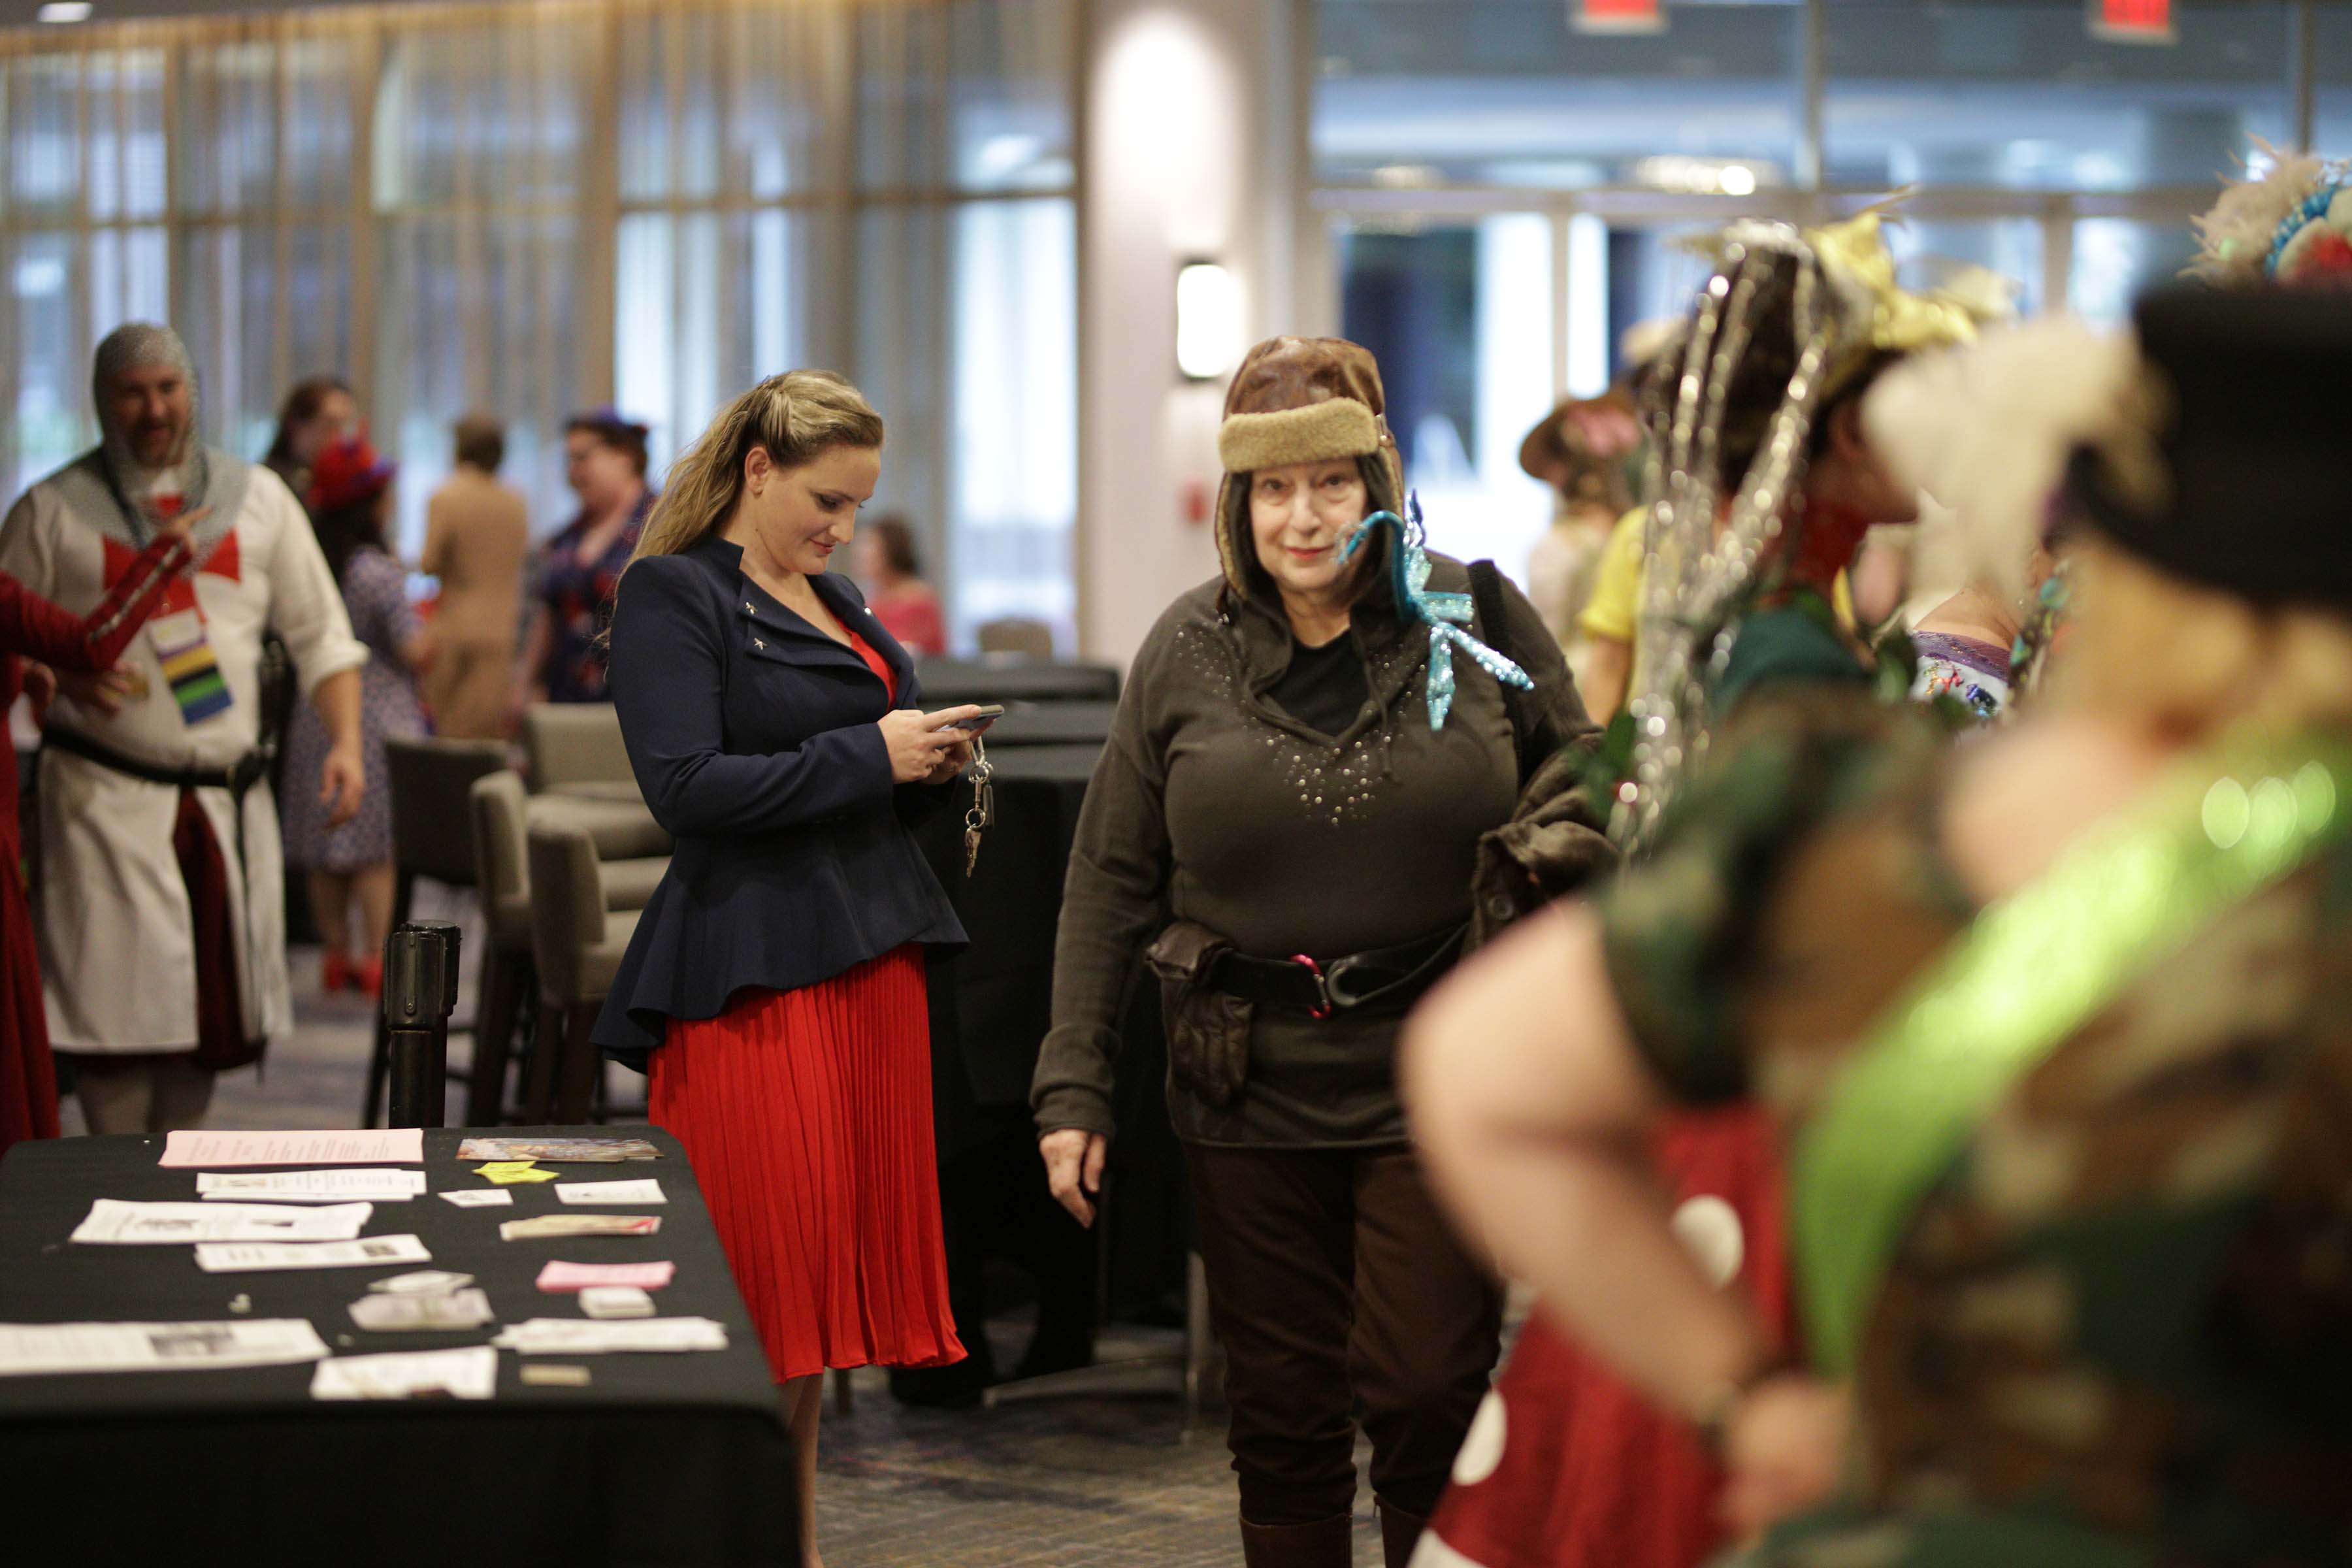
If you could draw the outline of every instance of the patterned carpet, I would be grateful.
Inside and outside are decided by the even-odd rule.
[[[1178,1568],[1240,1563],[1234,1488],[1217,1413],[1189,1430],[1174,1398],[1068,1399],[963,1412],[902,1407],[888,1396],[885,1373],[871,1369],[854,1374],[854,1412],[827,1411],[821,1446],[820,1540],[828,1568],[897,1568],[954,1563],[965,1568],[1045,1563],[1076,1568]],[[216,1127],[312,1128],[357,1124],[373,1015],[368,1004],[348,995],[321,995],[316,950],[293,954],[298,1032],[274,1046],[264,1067],[223,1077],[210,1121]],[[1107,1333],[1098,1352],[1106,1361],[1168,1348],[1172,1332],[1137,1328]],[[1380,1563],[1378,1530],[1368,1491],[1359,1500],[1356,1563]],[[1026,1339],[1022,1323],[992,1324],[1001,1365],[1013,1364]],[[469,909],[436,897],[421,889],[417,917],[468,921]],[[615,1097],[635,1100],[643,1092],[635,1075],[614,1069]],[[68,1135],[82,1131],[79,1110],[68,1103],[64,1114]],[[468,1007],[474,990],[470,961],[461,992]]]

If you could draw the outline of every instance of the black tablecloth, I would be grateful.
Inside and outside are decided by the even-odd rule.
[[[515,1185],[512,1207],[458,1208],[430,1195],[376,1206],[365,1235],[416,1234],[434,1255],[431,1265],[205,1275],[187,1247],[76,1245],[66,1239],[97,1197],[192,1202],[195,1172],[159,1168],[162,1139],[110,1137],[17,1143],[0,1164],[0,1321],[222,1321],[237,1293],[250,1296],[253,1318],[308,1317],[337,1354],[445,1349],[485,1342],[499,1328],[451,1333],[361,1333],[345,1310],[374,1279],[426,1267],[474,1274],[499,1321],[579,1316],[576,1296],[540,1293],[532,1280],[551,1258],[594,1264],[673,1260],[677,1278],[654,1296],[659,1315],[715,1318],[729,1330],[725,1352],[523,1357],[503,1351],[493,1401],[311,1402],[312,1364],[224,1371],[0,1377],[0,1490],[11,1498],[0,1554],[12,1562],[478,1564],[770,1564],[799,1562],[788,1452],[765,1363],[682,1150],[659,1130],[630,1128],[662,1149],[660,1161],[555,1167],[568,1182],[657,1177],[668,1202],[620,1211],[661,1215],[658,1236],[501,1242],[500,1221],[563,1210],[547,1183]],[[460,1131],[425,1133],[430,1190],[489,1186],[454,1156]],[[581,1388],[524,1386],[518,1373],[525,1361],[587,1366],[593,1383]],[[603,1128],[500,1129],[501,1136],[609,1135]]]
[[[1095,1244],[1045,1196],[1027,1099],[1040,1046],[1050,1025],[1054,945],[1076,820],[1100,747],[1093,745],[1040,745],[993,751],[996,823],[986,832],[973,877],[964,877],[962,810],[969,790],[958,790],[956,807],[924,822],[917,837],[971,936],[971,946],[933,964],[931,995],[935,1119],[954,1289],[966,1283],[958,1256],[966,1207],[987,1211],[986,1229],[1012,1218],[1037,1233],[1069,1232],[1065,1241],[1091,1259]],[[1120,1134],[1113,1143],[1108,1289],[1113,1315],[1157,1316],[1168,1299],[1181,1300],[1190,1230],[1183,1205],[1181,1157],[1165,1109],[1165,1055],[1157,990],[1139,967],[1123,1017],[1115,1106]],[[959,1321],[971,1329],[970,1296],[959,1290]]]
[[[918,668],[924,708],[936,709],[970,702],[1011,704],[1021,701],[1116,701],[1120,686],[1118,668],[1106,664],[1067,662],[926,659]]]

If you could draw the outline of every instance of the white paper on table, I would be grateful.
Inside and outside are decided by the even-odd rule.
[[[514,1201],[511,1190],[505,1188],[456,1189],[444,1191],[436,1195],[458,1207],[510,1206]]]
[[[169,1132],[160,1165],[168,1168],[278,1165],[422,1164],[422,1130],[410,1128],[299,1131],[242,1131],[184,1130]]]
[[[75,1242],[117,1245],[157,1245],[249,1241],[329,1242],[357,1238],[372,1214],[372,1205],[359,1202],[310,1209],[273,1204],[200,1203],[144,1203],[100,1198],[69,1238]]]
[[[195,1262],[207,1273],[216,1273],[374,1266],[432,1262],[430,1252],[415,1235],[366,1237],[350,1241],[301,1244],[253,1243],[198,1244],[194,1249]]]
[[[535,1282],[541,1292],[560,1293],[596,1287],[627,1286],[650,1290],[666,1288],[674,1279],[675,1266],[672,1261],[601,1265],[552,1260],[544,1265]]]
[[[310,1392],[313,1399],[404,1399],[420,1393],[445,1393],[458,1398],[486,1400],[495,1396],[497,1352],[486,1345],[442,1351],[368,1354],[320,1361],[315,1372]]]
[[[585,1287],[579,1293],[579,1304],[583,1314],[591,1320],[625,1320],[649,1319],[656,1313],[652,1297],[643,1289],[628,1286]]]
[[[442,1294],[369,1293],[348,1306],[352,1321],[361,1329],[373,1332],[446,1331],[472,1330],[492,1321],[494,1316],[485,1291],[476,1287]]]
[[[427,1270],[386,1277],[371,1281],[366,1288],[372,1292],[396,1295],[445,1295],[474,1284],[476,1279],[472,1274],[438,1270]]]
[[[725,1350],[728,1342],[724,1324],[699,1316],[601,1321],[583,1319],[533,1319],[510,1326],[491,1342],[493,1345],[526,1354],[587,1354],[643,1352],[664,1352]]]
[[[283,1172],[248,1171],[199,1173],[196,1179],[198,1196],[207,1201],[235,1200],[300,1204],[327,1204],[359,1201],[405,1202],[425,1190],[425,1173],[397,1168],[355,1168]]]
[[[218,1321],[174,1322],[82,1322],[50,1324],[0,1323],[0,1375],[229,1368],[292,1363],[322,1359],[330,1352],[309,1321],[300,1319],[256,1319]]]
[[[657,1179],[642,1179],[584,1183],[556,1183],[553,1190],[560,1202],[569,1205],[654,1205],[667,1202]]]

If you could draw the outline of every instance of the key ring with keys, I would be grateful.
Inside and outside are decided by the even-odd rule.
[[[972,802],[965,816],[964,847],[966,854],[966,873],[969,879],[974,873],[982,833],[993,821],[992,764],[987,759],[983,739],[975,733],[971,742],[973,760],[970,775],[974,793]]]

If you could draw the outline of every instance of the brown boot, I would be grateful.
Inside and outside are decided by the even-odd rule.
[[[1381,1523],[1385,1568],[1406,1568],[1428,1520],[1407,1512],[1380,1500],[1377,1505]]]
[[[1292,1526],[1260,1526],[1243,1520],[1241,1528],[1246,1568],[1351,1568],[1353,1518],[1344,1514],[1310,1524]]]

